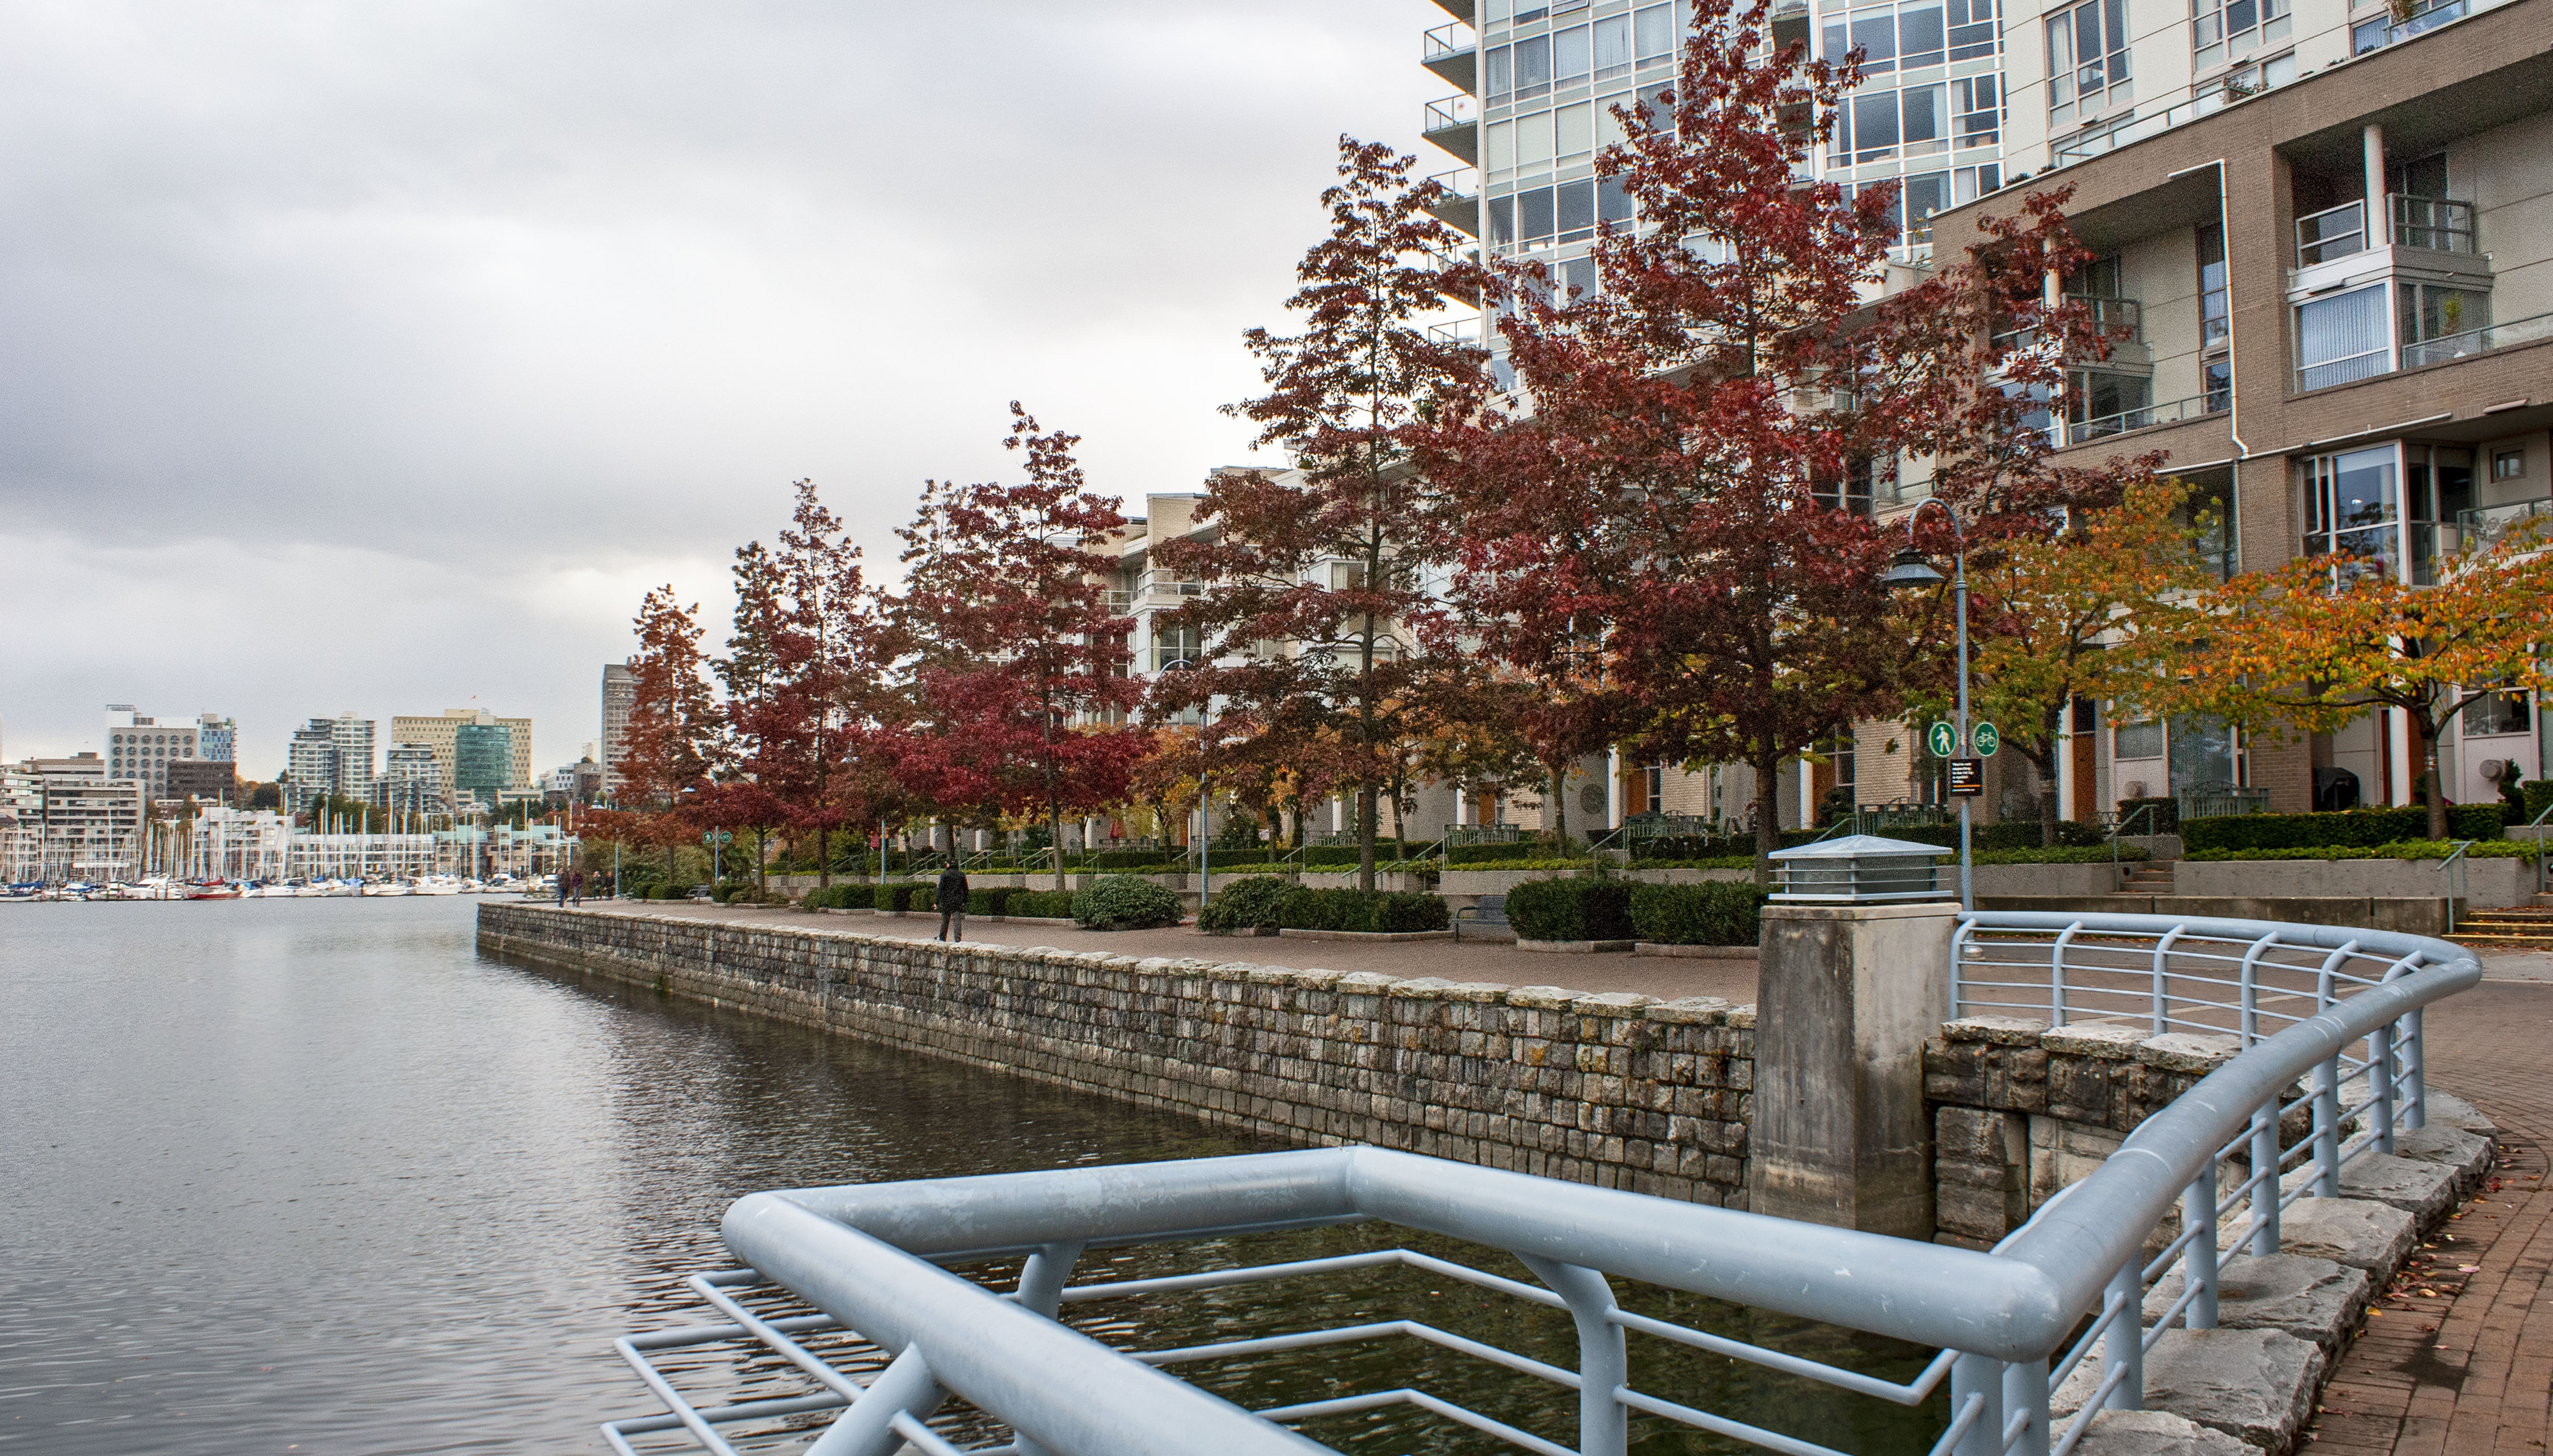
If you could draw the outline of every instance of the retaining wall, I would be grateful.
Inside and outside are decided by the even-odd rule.
[[[1146,1105],[1174,1109],[1259,1136],[1314,1146],[1361,1143],[1714,1204],[1745,1207],[1755,1012],[1708,997],[1665,1001],[1628,993],[1589,995],[1559,989],[981,945],[945,946],[833,931],[506,903],[480,905],[479,948],[500,957],[590,973]]]

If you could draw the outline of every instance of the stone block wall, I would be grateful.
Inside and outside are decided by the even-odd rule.
[[[2043,1021],[2001,1017],[1976,1017],[1947,1022],[1924,1051],[1926,1099],[1934,1114],[1937,1241],[1985,1249],[2016,1229],[2056,1190],[2087,1176],[2118,1148],[2125,1135],[2234,1056],[2240,1047],[2232,1036],[2153,1035],[2148,1025],[2103,1021],[2053,1029]]]
[[[1366,1143],[1509,1170],[1728,1206],[1745,1207],[1754,1076],[1754,1010],[1708,998],[1661,1001],[1633,994],[1587,995],[1551,988],[981,945],[942,946],[852,933],[490,902],[479,907],[479,947],[490,954],[609,977],[1145,1105],[1174,1109],[1256,1135],[1311,1146]]]

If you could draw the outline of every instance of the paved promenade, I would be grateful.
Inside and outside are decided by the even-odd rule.
[[[2428,1012],[2429,1073],[2437,1085],[2466,1097],[2498,1122],[2502,1149],[2498,1175],[2382,1300],[2329,1386],[2308,1449],[2393,1456],[2545,1456],[2553,1447],[2553,954],[2485,953],[2486,984]],[[1706,995],[1754,1002],[1756,962],[1526,952],[1505,945],[1472,942],[1364,943],[1207,936],[1189,929],[1111,933],[976,921],[969,940],[1140,955],[1199,958],[1674,996]],[[653,902],[614,908],[928,940],[937,930],[937,917],[815,916],[793,911]]]

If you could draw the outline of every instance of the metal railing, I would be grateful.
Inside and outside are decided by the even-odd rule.
[[[2388,193],[2393,243],[2398,246],[2469,255],[2477,251],[2473,205],[2467,202],[2402,193]]]
[[[1477,50],[1477,40],[1469,24],[1457,20],[1424,32],[1422,38],[1422,64],[1461,56]]]
[[[2469,898],[2468,852],[2478,840],[2453,840],[2454,849],[2434,867],[2448,874],[2449,886],[2446,908],[2446,933],[2452,937],[2456,929],[2457,903]],[[2539,874],[2542,859],[2539,854]]]
[[[1472,96],[1460,93],[1427,103],[1424,109],[1422,135],[1471,128],[1477,116],[1476,103]]]
[[[2525,501],[2460,510],[2457,519],[2458,549],[2467,553],[2489,549],[2513,525],[2553,511],[2553,498],[2540,497]]]
[[[2487,326],[2403,346],[2401,367],[2408,369],[2437,364],[2553,337],[2553,312]]]
[[[2142,338],[2142,311],[2140,299],[2084,294],[2067,294],[2067,301],[2084,304],[2091,314],[2095,327],[2104,332],[2121,331],[2125,336],[2121,342],[2140,342]]]
[[[2178,815],[2183,820],[2234,817],[2270,813],[2270,792],[2264,788],[2247,788],[2218,785],[2185,789],[2178,795]]]
[[[2164,403],[2146,405],[2102,416],[2065,422],[2062,435],[2055,443],[2069,445],[2161,425],[2184,422],[2226,412],[2224,396],[2201,394]]]
[[[2298,218],[2296,224],[2297,267],[2302,268],[2364,252],[2369,246],[2364,203],[2355,201]]]
[[[2120,842],[2138,823],[2143,822],[2150,836],[2161,836],[2160,822],[2156,817],[2159,805],[2145,804],[2133,814],[2113,824],[2108,837],[2113,868],[2112,884],[2114,891],[2124,889],[2128,870],[2119,855]]]
[[[1953,940],[1955,1013],[2017,1012],[2057,1027],[2093,1017],[2156,1035],[2178,1031],[2229,1058],[1989,1253],[1926,1244],[1364,1147],[757,1193],[728,1208],[723,1238],[748,1268],[689,1280],[720,1321],[622,1338],[616,1346],[665,1410],[605,1425],[607,1443],[628,1456],[631,1437],[679,1433],[723,1456],[735,1449],[723,1433],[842,1409],[810,1450],[825,1456],[885,1456],[907,1441],[924,1452],[1134,1456],[1213,1450],[1233,1456],[1329,1451],[1286,1425],[1394,1405],[1411,1406],[1545,1456],[1621,1456],[1634,1418],[1670,1422],[1794,1456],[1839,1456],[1831,1447],[1632,1385],[1629,1337],[1657,1340],[1824,1388],[1832,1398],[1922,1407],[1947,1390],[1935,1456],[2062,1456],[2101,1409],[2143,1405],[2145,1357],[2170,1328],[2211,1329],[2229,1251],[2276,1254],[2283,1211],[2299,1198],[2338,1196],[2347,1164],[2425,1124],[2423,1007],[2480,981],[2476,957],[2447,942],[2382,932],[2145,915],[1963,914]],[[1577,1408],[1574,1446],[1422,1390],[1418,1377],[1252,1410],[1166,1373],[1166,1367],[1263,1370],[1295,1353],[1411,1340],[1552,1388]],[[1250,1306],[1213,1291],[1403,1269],[1540,1309],[1575,1333],[1575,1370],[1443,1327],[1455,1300],[1407,1317],[1271,1332],[1234,1326]],[[1073,1284],[1073,1270],[1089,1251],[1208,1243],[1213,1260],[1246,1253],[1252,1236],[1369,1220],[1513,1255],[1533,1284],[1408,1247]],[[1937,1352],[1898,1381],[1624,1307],[1643,1285],[1902,1341]],[[1217,1339],[1148,1348],[1156,1301],[1198,1294]],[[751,1367],[764,1377],[726,1404],[703,1403],[683,1389]],[[1067,1306],[1133,1301],[1094,1338],[1060,1319]],[[2051,1401],[2078,1368],[2100,1374],[2061,1429]]]

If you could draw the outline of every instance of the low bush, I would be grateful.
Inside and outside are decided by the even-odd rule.
[[[1140,876],[1128,874],[1101,875],[1071,898],[1071,917],[1081,926],[1098,931],[1151,928],[1177,924],[1183,908],[1177,893]]]
[[[1276,923],[1282,928],[1360,933],[1410,933],[1443,930],[1451,921],[1444,901],[1433,895],[1405,892],[1374,892],[1339,887],[1339,889],[1291,889],[1278,904]]]
[[[1006,914],[1006,904],[1022,892],[1019,888],[1004,886],[968,890],[966,901],[966,914],[980,916],[998,916]]]
[[[2117,804],[2118,824],[2137,836],[2179,833],[2180,827],[2178,799],[2170,797],[2122,798]],[[2140,810],[2153,808],[2153,813],[2139,819]]]
[[[1507,891],[1504,904],[1506,916],[1520,940],[1558,942],[1627,940],[1635,937],[1629,914],[1630,883],[1618,879],[1582,877],[1528,881]]]
[[[874,892],[865,882],[844,882],[809,891],[804,902],[810,909],[842,909],[867,908],[873,904]]]
[[[1574,839],[1567,840],[1556,849],[1549,840],[1537,837],[1507,843],[1462,844],[1449,846],[1442,857],[1448,865],[1480,865],[1521,860],[1573,858],[1586,853],[1584,841]]]
[[[1184,856],[1182,851],[1174,849],[1102,850],[1085,861],[1093,868],[1125,870],[1176,865]],[[1068,862],[1074,858],[1068,853]]]
[[[1752,883],[1723,881],[1687,884],[1642,884],[1632,887],[1628,902],[1629,916],[1638,940],[1659,944],[1705,946],[1755,946],[1760,938],[1760,912],[1770,892]]]
[[[2373,859],[2443,860],[2455,850],[2454,841],[2416,840],[2378,845],[2318,845],[2283,847],[2191,850],[2182,857],[2195,861],[2252,860],[2340,860]],[[2539,846],[2533,842],[2493,839],[2476,841],[2467,852],[2467,858],[2533,858]]]
[[[2427,838],[2427,810],[2413,807],[2307,814],[2232,816],[2188,821],[2179,828],[2186,851],[2390,845]],[[2449,808],[2449,839],[2498,840],[2502,832],[2505,805],[2497,801]]]
[[[2523,800],[2521,824],[2531,822],[2553,805],[2553,779],[2540,779],[2521,783],[2520,790]]]
[[[1216,887],[1198,917],[1199,930],[1226,933],[1259,927],[1282,925],[1281,906],[1295,888],[1289,881],[1271,874],[1236,878]]]
[[[1071,917],[1074,891],[1044,891],[1020,889],[1013,891],[1002,912],[1006,917],[1062,919]]]
[[[933,885],[914,882],[892,882],[875,886],[872,903],[875,909],[881,912],[912,911],[929,911],[934,908],[935,894]]]

